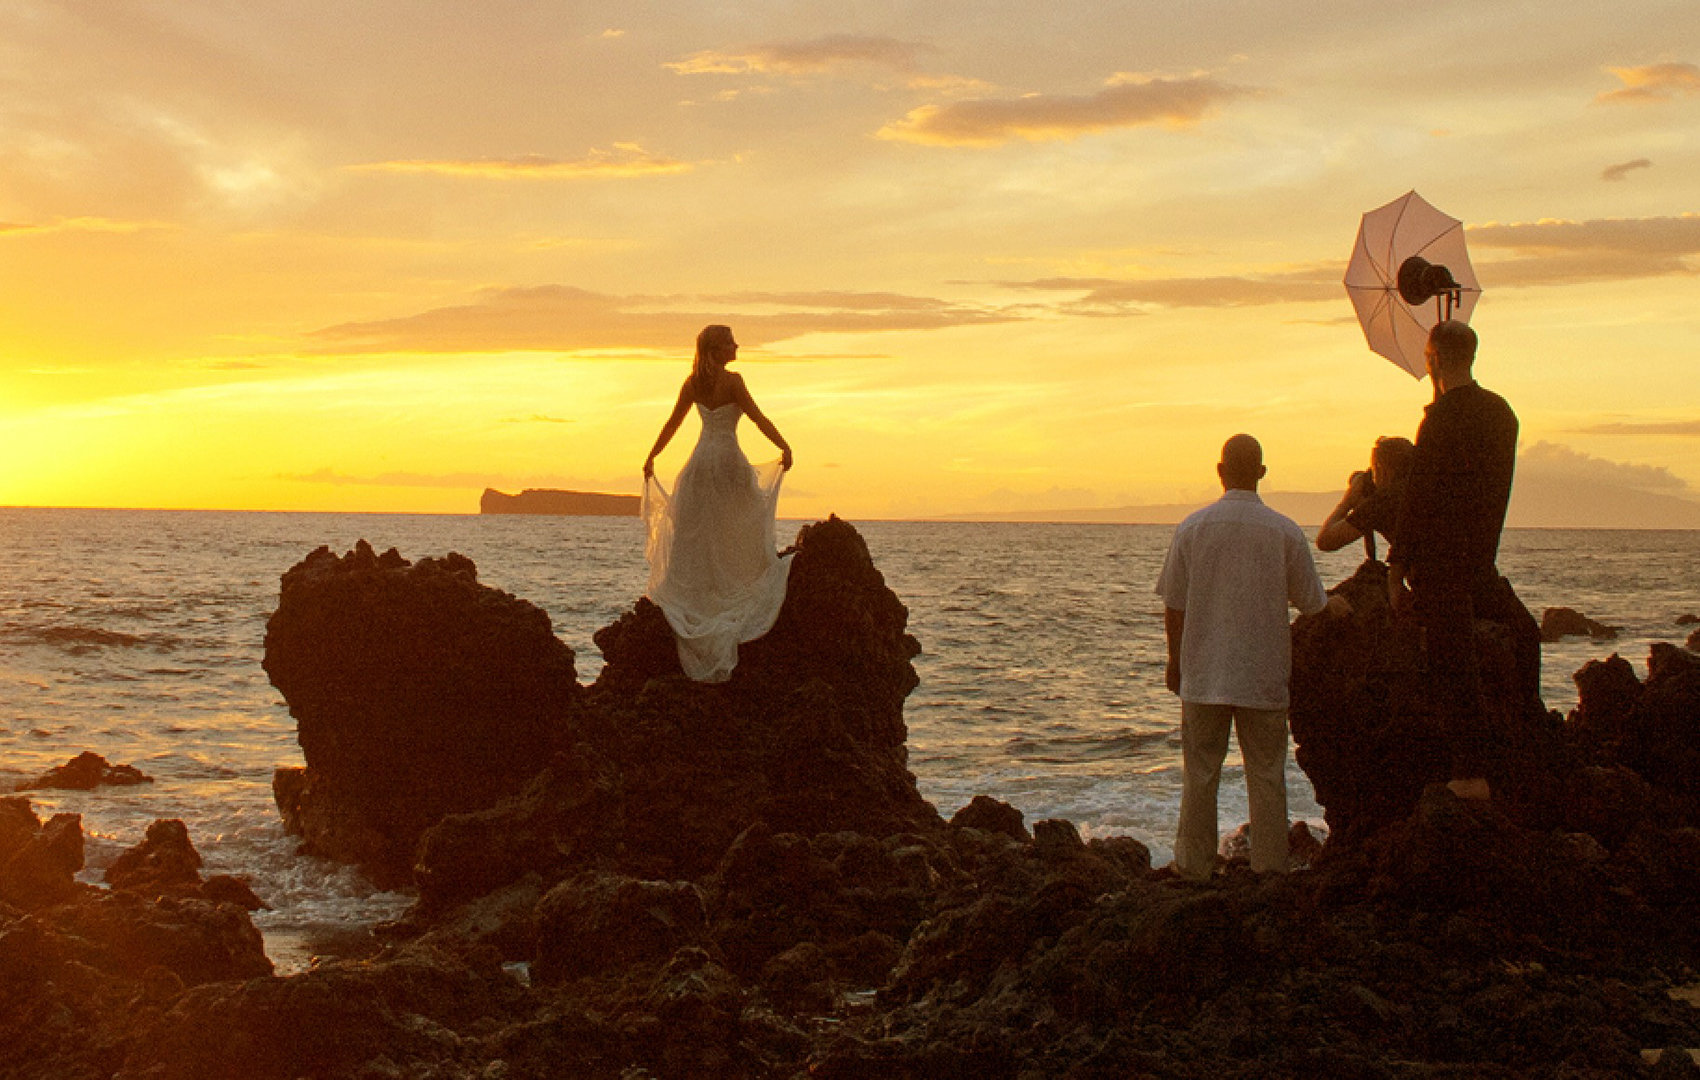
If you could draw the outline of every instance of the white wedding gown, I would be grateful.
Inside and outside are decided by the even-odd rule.
[[[737,442],[736,427],[742,412],[735,401],[712,410],[697,406],[702,425],[697,445],[678,476],[671,496],[652,475],[645,484],[642,511],[647,530],[646,553],[650,567],[647,596],[661,608],[675,634],[681,666],[697,682],[728,681],[737,661],[739,643],[762,637],[774,624],[785,597],[790,561],[775,554],[775,512],[784,470],[778,460],[753,468]]]

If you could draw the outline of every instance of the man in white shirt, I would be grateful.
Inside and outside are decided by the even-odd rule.
[[[1193,513],[1177,527],[1155,591],[1164,599],[1168,648],[1167,687],[1182,699],[1183,796],[1175,850],[1175,869],[1187,879],[1207,880],[1214,871],[1218,844],[1217,793],[1231,725],[1237,732],[1249,795],[1251,863],[1254,872],[1285,871],[1287,860],[1287,811],[1285,777],[1291,655],[1288,604],[1308,615],[1330,605],[1303,532],[1293,521],[1264,505],[1255,490],[1266,473],[1258,441],[1241,433],[1226,441],[1217,470],[1225,491],[1220,500]]]

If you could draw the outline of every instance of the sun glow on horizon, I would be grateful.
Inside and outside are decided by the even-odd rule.
[[[760,30],[741,18],[618,6],[589,22],[566,10],[510,21],[440,4],[412,30],[351,39],[327,5],[320,19],[222,13],[193,1],[132,11],[31,6],[0,13],[17,76],[0,90],[0,421],[0,504],[474,512],[481,489],[549,486],[630,492],[705,322],[733,324],[752,391],[798,452],[781,513],[887,517],[1082,509],[1208,498],[1221,439],[1243,429],[1261,437],[1277,490],[1333,491],[1380,434],[1412,432],[1430,391],[1366,349],[1339,281],[1361,213],[1412,187],[1464,221],[1483,295],[1481,380],[1510,398],[1544,470],[1700,501],[1700,419],[1692,390],[1700,216],[1687,181],[1697,166],[1695,65],[1669,7],[1571,5],[1534,35],[1512,11],[1439,12],[1420,28],[1400,14],[1336,4],[1303,13],[1246,10],[1232,24],[1106,4],[1064,12],[934,7],[898,18],[781,5]],[[688,426],[659,464],[670,476],[695,438]],[[1394,28],[1417,39],[1402,60],[1380,44]],[[1495,43],[1516,33],[1528,52],[1513,63]],[[756,430],[743,426],[752,459],[773,456]]]

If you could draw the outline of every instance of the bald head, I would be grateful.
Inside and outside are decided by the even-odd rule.
[[[1258,483],[1267,472],[1263,464],[1261,447],[1256,439],[1248,434],[1236,434],[1226,441],[1222,449],[1221,460],[1218,466],[1218,473],[1225,489],[1237,489],[1255,491]]]
[[[1469,325],[1457,320],[1446,320],[1436,324],[1431,330],[1428,338],[1426,354],[1431,376],[1444,379],[1460,380],[1469,378],[1477,350],[1478,336]]]

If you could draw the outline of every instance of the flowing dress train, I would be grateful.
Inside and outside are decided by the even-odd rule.
[[[679,474],[671,496],[652,475],[645,484],[642,511],[647,530],[646,553],[650,567],[647,595],[661,608],[673,630],[682,667],[688,676],[699,682],[728,681],[738,659],[738,644],[764,636],[773,625],[785,598],[790,559],[775,554],[775,512],[784,470],[778,460],[754,468],[737,442],[736,427],[742,411],[734,401],[713,410],[697,406],[702,425],[697,445]]]

